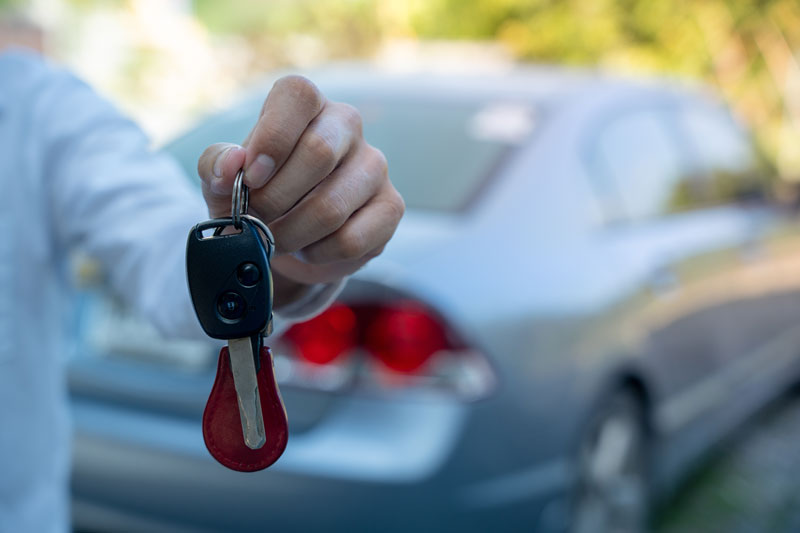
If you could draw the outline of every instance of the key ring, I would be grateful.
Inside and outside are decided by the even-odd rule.
[[[234,182],[232,196],[232,206],[231,217],[235,228],[240,229],[241,227],[241,217],[247,215],[249,204],[249,188],[243,183],[244,169],[240,169],[237,173]]]
[[[275,244],[274,237],[269,228],[265,223],[256,217],[248,214],[244,214],[240,216],[250,221],[254,224],[261,230],[264,235],[266,239],[268,248],[267,253],[269,260],[274,253],[275,249]]]
[[[271,258],[274,253],[275,247],[275,242],[274,237],[267,225],[259,219],[248,214],[249,202],[249,189],[243,182],[244,169],[240,169],[235,177],[232,195],[232,212],[231,216],[234,227],[241,230],[241,219],[244,218],[248,219],[260,229],[266,239],[268,248],[268,258]]]

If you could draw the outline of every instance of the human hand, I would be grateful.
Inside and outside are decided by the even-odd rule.
[[[269,225],[276,242],[276,255],[272,261],[276,307],[289,303],[309,284],[335,281],[356,271],[372,258],[380,254],[395,230],[404,212],[404,202],[389,180],[386,159],[380,151],[368,144],[363,137],[360,113],[350,105],[328,101],[311,81],[299,76],[288,76],[278,80],[267,97],[255,126],[241,146],[222,142],[208,147],[199,159],[198,167],[203,193],[212,217],[230,216],[233,182],[239,169],[245,168],[245,182],[250,188],[250,212]]]

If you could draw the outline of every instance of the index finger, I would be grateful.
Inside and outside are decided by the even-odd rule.
[[[292,75],[281,78],[276,82],[268,95],[257,123],[243,144],[246,148],[245,171],[245,183],[252,188],[259,188],[265,185],[268,180],[286,161],[303,133],[311,121],[320,114],[325,104],[325,99],[316,86],[309,80],[301,76]]]

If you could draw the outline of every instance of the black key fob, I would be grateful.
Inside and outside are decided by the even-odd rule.
[[[225,227],[234,227],[233,218],[222,218],[205,221],[193,227],[189,234],[187,242],[187,279],[194,308],[201,325],[206,334],[216,339],[231,339],[255,336],[266,330],[272,319],[272,301],[273,295],[272,278],[267,250],[256,225],[245,217],[241,217],[240,229],[236,233],[222,234]]]

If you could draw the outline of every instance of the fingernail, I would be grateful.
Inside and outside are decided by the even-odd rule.
[[[258,188],[264,185],[271,176],[275,168],[275,164],[272,158],[264,154],[259,154],[250,166],[246,169],[245,176],[245,181],[248,186]]]
[[[222,178],[216,178],[216,177],[210,181],[210,189],[212,193],[217,194],[225,194],[224,187],[224,182]]]
[[[213,168],[213,173],[216,178],[222,178],[223,165],[232,148],[227,148],[220,153],[216,159]]]

